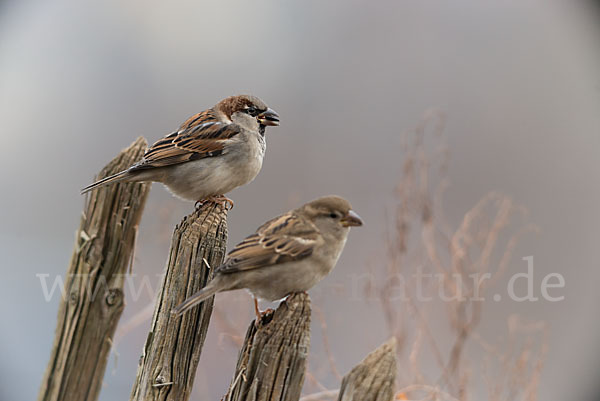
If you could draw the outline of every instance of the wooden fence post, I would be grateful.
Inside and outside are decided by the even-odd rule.
[[[212,270],[207,266],[216,267],[222,263],[225,253],[227,237],[226,208],[208,203],[187,217],[175,228],[165,274],[158,297],[150,330],[145,345],[130,399],[138,401],[163,400],[184,401],[189,398],[212,311],[213,298],[209,299],[178,317],[171,314],[171,310],[205,285],[212,277]]]
[[[360,364],[355,367],[343,378],[340,390],[338,396],[338,401],[393,401],[396,372],[396,343],[395,338],[392,338],[368,355]]]
[[[248,328],[244,344],[239,354],[236,370],[229,390],[223,400],[228,401],[296,401],[300,398],[310,345],[310,299],[306,293],[298,293],[290,296],[276,310],[264,316],[258,326],[253,321]]]
[[[60,302],[54,343],[38,397],[39,401],[80,400],[92,401],[97,399],[112,344],[111,340],[124,307],[123,287],[125,275],[132,259],[137,229],[150,186],[146,184],[129,183],[111,185],[92,191],[87,200],[76,237],[75,247],[65,279],[65,295]],[[140,137],[128,148],[124,150],[99,173],[98,179],[122,171],[141,158],[147,146],[146,140]]]

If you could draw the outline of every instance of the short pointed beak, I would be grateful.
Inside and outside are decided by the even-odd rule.
[[[346,216],[342,217],[341,221],[343,226],[346,227],[356,226],[360,226],[364,225],[362,220],[358,214],[352,210],[350,210],[347,214]]]
[[[279,115],[273,110],[269,108],[268,109],[257,116],[258,121],[261,125],[270,126],[279,126],[280,124]]]

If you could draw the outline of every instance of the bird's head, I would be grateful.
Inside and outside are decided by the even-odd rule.
[[[229,120],[249,130],[259,130],[263,132],[266,126],[279,126],[279,116],[275,111],[271,109],[259,98],[251,95],[238,95],[229,97],[219,102],[215,107],[220,112]]]
[[[316,225],[323,235],[331,235],[337,237],[347,234],[350,227],[357,226],[361,226],[363,222],[359,215],[352,210],[352,206],[346,199],[334,195],[323,197],[307,203],[297,210],[297,213],[304,216]]]

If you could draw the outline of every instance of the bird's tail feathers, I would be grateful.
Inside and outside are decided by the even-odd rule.
[[[125,170],[110,176],[97,181],[81,190],[81,194],[84,194],[96,188],[115,182],[119,182],[127,178],[129,174],[129,170]]]
[[[205,287],[194,294],[188,298],[182,303],[173,309],[171,313],[177,316],[182,315],[186,311],[198,304],[204,301],[215,294],[221,289],[219,285],[216,285],[215,281],[213,280]]]

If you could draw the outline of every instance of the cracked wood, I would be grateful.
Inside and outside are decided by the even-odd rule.
[[[290,296],[278,307],[276,311],[267,313],[261,320],[257,326],[253,321],[247,331],[243,347],[240,352],[236,369],[233,380],[228,392],[222,400],[229,401],[296,401],[300,398],[310,345],[310,318],[311,312],[309,296],[305,293],[298,293]]]
[[[75,247],[65,279],[65,294],[59,306],[55,336],[50,358],[38,395],[38,401],[86,400],[92,401],[98,398],[116,327],[124,307],[123,291],[124,277],[132,261],[136,234],[150,186],[144,183],[119,183],[96,189],[87,196],[84,210],[76,237]],[[147,145],[146,140],[140,137],[114,159],[98,174],[97,180],[122,171],[142,158]]]
[[[154,314],[130,400],[145,401],[184,401],[189,398],[212,311],[213,297],[178,317],[171,314],[171,310],[197,291],[205,286],[212,276],[212,271],[207,265],[215,267],[222,263],[225,253],[227,237],[227,211],[222,207],[209,202],[188,216],[175,228],[165,274],[158,296]]]

